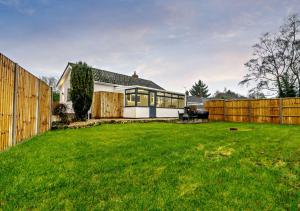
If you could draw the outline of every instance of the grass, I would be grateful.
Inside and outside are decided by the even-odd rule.
[[[77,210],[105,209],[124,210],[155,210],[159,209],[176,210],[214,210],[225,209],[238,210],[242,209],[255,210],[300,210],[300,127],[260,124],[214,123],[195,125],[188,125],[160,123],[144,123],[146,124],[104,125],[85,129],[52,131],[28,141],[0,154],[0,210],[12,210],[16,209],[27,210],[45,210],[54,209]],[[240,131],[229,131],[229,127],[238,127]]]

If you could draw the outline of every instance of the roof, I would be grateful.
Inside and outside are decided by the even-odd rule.
[[[117,73],[99,69],[95,68],[92,68],[94,79],[95,81],[100,82],[109,83],[118,85],[129,86],[140,86],[157,89],[162,90],[164,90],[165,89],[152,81],[140,78],[137,78],[130,76]],[[67,64],[71,66],[76,65],[73,63],[72,63]]]

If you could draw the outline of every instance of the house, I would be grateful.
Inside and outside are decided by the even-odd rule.
[[[94,92],[109,93],[119,93],[124,96],[120,105],[122,111],[121,118],[141,118],[178,117],[178,112],[182,112],[185,105],[185,94],[169,91],[166,90],[152,81],[140,78],[135,71],[132,76],[125,75],[100,69],[92,68],[94,79]],[[58,82],[57,86],[60,91],[60,103],[66,104],[68,108],[68,113],[73,113],[72,107],[72,103],[70,99],[70,74],[74,65],[73,63],[69,63]],[[105,107],[108,109],[114,106],[114,102],[106,101]],[[91,109],[98,109],[94,104]],[[104,116],[98,116],[98,118],[103,118]],[[112,117],[106,115],[105,118]],[[94,113],[91,110],[90,113]]]
[[[204,109],[204,102],[208,99],[204,98],[195,96],[187,96],[186,98],[186,102],[187,106],[195,106],[199,109]]]

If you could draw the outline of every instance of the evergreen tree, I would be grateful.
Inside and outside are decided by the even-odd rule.
[[[194,84],[190,90],[191,91],[189,91],[192,96],[196,96],[206,98],[210,96],[209,92],[208,87],[202,80],[200,80]]]
[[[297,96],[297,92],[295,84],[293,78],[286,73],[284,73],[281,79],[282,88],[280,93],[279,91],[279,97],[285,98],[286,97],[295,97]]]
[[[91,106],[92,102],[93,95],[94,89],[94,82],[93,77],[92,68],[87,65],[86,63],[80,62],[78,63],[72,67],[71,76],[71,98],[72,104],[75,114],[76,121],[77,120],[86,120],[88,112]]]

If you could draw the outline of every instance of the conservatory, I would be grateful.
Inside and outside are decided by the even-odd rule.
[[[172,92],[161,90],[152,89],[141,87],[135,87],[126,89],[125,90],[125,97],[124,118],[165,118],[178,117],[178,112],[182,113],[185,105],[185,95],[181,93]]]

